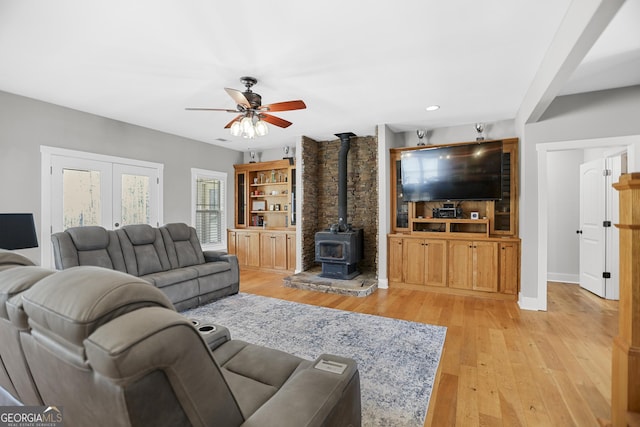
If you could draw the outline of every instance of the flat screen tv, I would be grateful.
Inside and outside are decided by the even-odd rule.
[[[428,148],[404,152],[401,156],[402,186],[403,200],[414,202],[420,201],[475,200],[497,200],[502,198],[502,141],[496,141],[474,143]]]

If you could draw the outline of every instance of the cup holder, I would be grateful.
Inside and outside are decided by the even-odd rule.
[[[198,331],[202,334],[208,334],[216,331],[216,326],[212,325],[201,325],[203,326],[198,326]]]
[[[194,327],[198,327],[200,324],[200,322],[198,320],[194,319],[190,319],[191,322]]]

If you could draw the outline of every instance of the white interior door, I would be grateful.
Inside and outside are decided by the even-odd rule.
[[[619,231],[615,226],[619,221],[619,193],[612,186],[619,181],[621,175],[627,171],[626,156],[616,155],[606,159],[607,170],[611,171],[606,180],[606,219],[611,222],[611,226],[605,229],[606,250],[605,251],[605,271],[610,272],[611,278],[605,280],[605,295],[606,299],[619,300],[619,285],[620,281],[619,272],[619,265],[620,261],[619,252]]]
[[[111,226],[115,228],[130,224],[149,224],[159,226],[158,210],[159,198],[159,169],[132,165],[113,164],[113,218]]]
[[[593,161],[585,163],[580,166],[580,227],[578,231],[580,238],[580,286],[601,297],[605,297],[605,280],[602,275],[605,270],[605,229],[602,222],[606,219],[605,198],[606,188],[605,163],[605,159],[598,159]]]

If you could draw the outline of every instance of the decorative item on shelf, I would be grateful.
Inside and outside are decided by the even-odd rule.
[[[283,146],[283,151],[284,155],[283,159],[288,160],[290,165],[293,165],[293,157],[289,156],[290,147],[288,146]]]
[[[274,204],[272,204],[269,206],[269,210],[271,211],[274,211],[275,209]]]
[[[279,204],[275,204],[274,209],[276,211],[280,211],[281,205]]]
[[[249,155],[250,157],[250,163],[256,163],[256,152],[254,151],[250,151]]]
[[[485,124],[483,123],[476,123],[475,125],[475,129],[477,133],[476,141],[481,141],[485,140],[485,136],[484,132],[485,128]]]
[[[423,146],[427,145],[427,142],[425,140],[425,139],[427,132],[423,129],[418,129],[416,132],[419,140],[417,145],[419,146]]]
[[[4,213],[0,215],[0,248],[10,250],[33,248],[38,247],[37,236],[34,223],[33,214],[27,213]]]
[[[253,178],[253,183],[256,184],[258,183],[258,178],[256,177]]]
[[[260,173],[260,184],[263,184],[264,182],[264,173]]]
[[[276,182],[276,179],[275,170],[272,170],[271,173],[271,182],[274,183]]]

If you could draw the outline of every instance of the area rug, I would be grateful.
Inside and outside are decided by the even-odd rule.
[[[350,357],[357,361],[361,382],[363,426],[423,426],[445,338],[446,328],[442,327],[296,303],[262,296],[241,293],[182,313],[186,316],[201,321],[225,326],[230,330],[232,338],[285,351],[312,361],[324,352]]]

